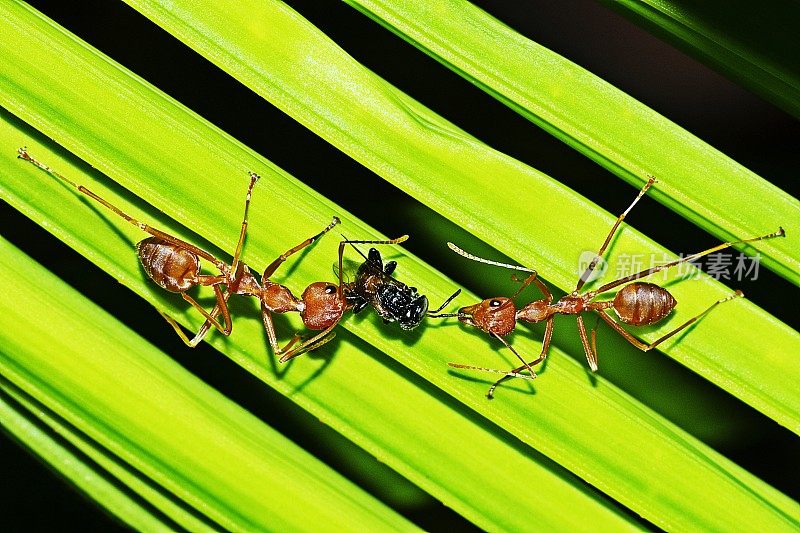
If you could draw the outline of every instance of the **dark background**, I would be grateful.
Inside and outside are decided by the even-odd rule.
[[[800,122],[642,30],[600,4],[585,0],[506,2],[479,1],[475,3],[525,35],[585,67],[666,116],[786,191],[794,185],[800,164]],[[407,233],[407,212],[426,209],[282,113],[123,4],[99,0],[79,2],[35,1],[30,3],[73,32],[344,207],[355,212],[385,234]],[[333,1],[295,0],[287,2],[367,67],[488,144],[552,176],[615,214],[628,205],[634,189],[343,3]],[[411,504],[395,501],[378,487],[392,474],[376,462],[354,469],[340,451],[349,445],[275,392],[265,405],[263,385],[204,344],[190,353],[150,307],[5,204],[0,205],[4,236],[169,353],[196,374],[301,445],[427,529],[470,526],[457,515],[422,495]],[[57,482],[48,469],[4,436],[0,442],[6,520],[14,516],[29,529],[79,524],[86,529],[107,529],[116,524],[66,484]],[[718,450],[797,498],[797,442],[792,434],[741,404],[742,415],[754,419],[759,435],[745,444]],[[637,209],[636,227],[671,250],[694,251],[716,244],[715,239],[645,196]],[[798,295],[795,287],[762,269],[759,282],[747,285],[748,297],[797,328],[796,307],[786,295]],[[436,266],[440,253],[424,241],[407,246]]]

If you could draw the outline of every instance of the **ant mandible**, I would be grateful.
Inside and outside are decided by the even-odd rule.
[[[649,351],[686,328],[720,304],[743,295],[740,290],[715,302],[703,311],[648,345],[637,339],[605,312],[612,309],[622,323],[638,326],[653,325],[668,316],[677,303],[668,290],[653,283],[637,282],[625,286],[609,301],[592,301],[599,295],[626,283],[637,280],[736,244],[751,242],[786,235],[782,227],[775,232],[755,238],[723,243],[711,248],[607,283],[596,289],[583,293],[579,292],[588,279],[606,250],[613,236],[626,216],[656,180],[651,176],[630,206],[619,216],[601,247],[577,282],[575,290],[553,303],[553,296],[543,282],[537,278],[537,272],[527,268],[481,258],[466,252],[452,243],[447,244],[455,252],[469,259],[487,264],[530,273],[511,298],[501,297],[491,298],[470,306],[460,308],[458,312],[439,314],[434,317],[457,317],[460,322],[480,329],[501,341],[523,364],[517,368],[507,371],[449,362],[450,367],[506,374],[490,387],[486,397],[492,399],[497,386],[513,377],[533,379],[537,376],[533,368],[547,357],[553,331],[553,319],[556,314],[575,315],[581,340],[590,369],[597,372],[596,326],[591,332],[591,342],[587,333],[582,314],[588,311],[596,313],[604,321],[633,345],[644,351]],[[545,328],[540,355],[529,363],[503,338],[513,331],[518,321],[533,323],[545,321]],[[518,310],[513,301],[532,282],[537,285],[544,297],[528,304]],[[525,369],[530,374],[522,374]]]

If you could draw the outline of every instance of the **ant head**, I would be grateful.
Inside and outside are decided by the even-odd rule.
[[[302,294],[302,300],[305,305],[301,314],[304,324],[308,329],[321,330],[328,328],[336,324],[341,318],[346,308],[346,300],[338,294],[336,285],[326,282],[315,282],[308,286]]]
[[[499,297],[484,300],[476,304],[459,309],[458,316],[460,322],[472,326],[477,327],[486,332],[495,334],[501,336],[507,335],[513,331],[516,323],[516,309],[512,300],[505,297]]]
[[[417,294],[416,288],[395,284],[386,284],[379,286],[376,294],[379,305],[377,310],[384,320],[391,322],[396,321],[403,330],[410,330],[416,328],[427,314],[429,303],[426,296]]]

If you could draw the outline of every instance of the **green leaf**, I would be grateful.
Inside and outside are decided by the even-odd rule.
[[[266,344],[262,326],[251,306],[238,306],[232,338],[213,338],[214,346],[274,388],[468,518],[486,528],[521,529],[532,520],[556,528],[579,528],[585,523],[600,524],[612,530],[632,527],[609,501],[542,456],[526,448],[485,420],[461,408],[444,394],[388,359],[384,354],[345,332],[339,332],[334,351],[330,345],[314,353],[324,359],[302,357],[286,369],[277,369]],[[51,177],[7,151],[0,153],[0,196],[152,303],[195,329],[200,325],[196,313],[144,277],[132,245],[143,233],[70,190]],[[292,231],[310,235],[319,229],[317,221],[303,225],[301,210],[291,204],[304,198],[285,177],[263,175],[254,194],[247,256],[269,257],[258,262],[264,265],[299,239]],[[203,244],[192,233],[165,216],[159,216],[119,188],[107,191],[108,181],[47,142],[36,132],[4,112],[0,114],[0,146],[27,145],[30,151],[53,167],[90,188],[129,213],[179,237]],[[202,149],[231,149],[231,140],[215,131],[194,130],[197,118],[180,108],[170,121],[164,108],[157,114],[139,114],[134,109],[145,100],[114,109],[111,96],[103,98],[101,106],[108,109],[111,116],[126,117],[126,130],[116,130],[120,141],[155,119],[162,124],[186,121],[181,132],[166,130],[165,145],[173,149],[143,147],[142,153],[160,149],[161,158],[197,149],[195,163],[218,164],[202,155]],[[242,172],[239,194],[230,193],[225,201],[199,193],[199,203],[189,200],[189,221],[198,222],[214,207],[226,221],[219,224],[236,232],[246,177]],[[173,205],[180,206],[180,196],[198,182],[182,176],[209,176],[200,189],[213,186],[215,174],[189,168],[164,180],[155,173],[145,171],[141,176],[151,186],[156,183],[175,197]],[[312,280],[313,272],[329,272],[337,243],[322,239],[291,275]],[[509,514],[509,506],[523,508],[530,500],[531,482],[554,498],[552,506]],[[272,216],[273,209],[285,210],[296,225],[290,228]],[[277,235],[283,230],[292,235],[266,239],[252,252],[259,235]],[[496,475],[498,464],[516,473],[513,477]],[[109,136],[118,125],[113,120],[97,122],[109,128]],[[313,211],[322,207],[305,193]],[[180,138],[189,139],[207,139],[193,146]],[[69,128],[82,132],[75,122]],[[215,225],[217,234],[228,233]],[[552,512],[563,505],[564,513]],[[253,168],[265,168],[260,161]]]
[[[790,0],[771,1],[768,7],[758,9],[750,2],[722,0],[698,2],[675,0],[603,0],[611,7],[637,23],[735,80],[800,119],[800,49],[797,45],[798,20],[800,20],[800,5]]]
[[[3,392],[0,396],[0,424],[12,435],[54,469],[88,495],[103,506],[106,510],[132,526],[140,530],[162,530],[168,527],[166,523],[130,495],[115,485],[114,480],[110,480],[82,460],[80,456],[32,420],[31,413],[20,407],[8,394],[8,383],[4,381],[0,386]]]
[[[555,467],[516,439],[533,446],[661,527],[734,528],[743,517],[759,529],[792,529],[800,512],[795,503],[598,377],[593,386],[580,365],[555,349],[544,378],[536,383],[534,398],[524,382],[505,388],[502,401],[485,401],[483,380],[469,381],[445,373],[445,362],[455,357],[474,357],[477,364],[498,365],[482,337],[456,333],[457,326],[426,327],[401,341],[393,331],[371,319],[349,319],[342,325],[401,364],[345,341],[321,349],[322,363],[306,356],[281,373],[269,367],[270,357],[257,319],[239,314],[230,339],[212,338],[214,345],[272,386],[470,518],[493,529],[541,518],[541,523],[607,528],[624,526],[604,500],[594,500],[552,475],[537,475],[531,457],[547,471]],[[238,227],[247,168],[263,173],[258,192],[264,199],[254,202],[246,258],[251,265],[265,265],[288,247],[320,229],[334,212],[341,216],[349,233],[367,238],[378,234],[215,128],[24,7],[0,9],[5,39],[0,45],[0,54],[9,66],[0,86],[2,104],[169,216],[187,224],[216,245],[230,249]],[[146,283],[128,244],[121,237],[142,238],[138,231],[83,200],[40,171],[1,152],[0,167],[15,170],[0,174],[3,197],[156,305],[187,322],[172,298]],[[325,238],[292,271],[287,283],[296,288],[329,272],[337,243]],[[453,290],[448,280],[416,257],[403,258],[401,276],[423,288],[435,302]],[[126,210],[182,237],[185,233],[167,218],[158,219],[130,196],[90,178],[79,179]],[[83,172],[22,131],[8,134],[10,144],[29,142],[30,150],[75,179]],[[519,336],[514,343],[524,353],[534,353],[539,344]],[[502,455],[524,466],[529,474],[496,459]],[[482,414],[490,423],[473,416],[470,409]],[[457,402],[436,391],[436,387],[456,398]],[[416,378],[404,366],[435,386]],[[529,505],[536,498],[547,505]]]
[[[143,0],[129,3],[282,110],[390,182],[522,264],[536,268],[544,277],[566,291],[572,291],[577,277],[574,268],[579,251],[598,249],[616,217],[541,173],[484,145],[361,66],[326,36],[280,1],[239,2],[236,9],[219,2],[196,10],[190,2],[161,5]],[[738,301],[720,308],[687,333],[660,345],[666,354],[796,432],[800,432],[800,368],[794,361],[800,347],[800,335],[750,302]],[[722,187],[735,193],[718,197],[697,173],[690,196],[718,205],[723,197],[736,198],[734,215],[747,222],[749,232],[736,234],[738,238],[760,235],[785,226],[788,237],[760,242],[756,249],[765,257],[780,249],[795,257],[800,249],[800,203],[762,180],[751,180],[739,187],[729,182]],[[669,321],[638,335],[652,341],[733,291],[706,276],[693,283],[669,286],[680,305]],[[612,266],[622,257],[676,257],[667,250],[629,227],[621,229],[607,258]],[[662,182],[649,194],[664,202],[687,197],[669,185],[668,177],[685,170],[686,159],[664,150],[670,162]],[[642,107],[626,100],[613,116],[627,117]],[[630,129],[627,120],[620,122],[619,140],[640,135]],[[733,323],[748,324],[748,335],[738,335]],[[579,113],[591,118],[601,107],[596,105]],[[776,199],[763,205],[749,200],[754,196]],[[789,270],[800,276],[800,262],[792,260]],[[674,270],[663,281],[676,280],[679,274]],[[269,21],[269,25],[252,24],[252,20]],[[744,169],[723,173],[740,175]],[[695,141],[683,137],[686,146]]]
[[[13,416],[7,416],[7,424],[3,423],[18,439],[106,509],[133,527],[152,529],[153,525],[160,524],[163,529],[179,526],[192,531],[208,531],[213,530],[208,520],[200,516],[181,500],[153,482],[105,448],[56,415],[44,405],[22,392],[3,378],[0,387],[8,397],[6,405],[15,411]]]
[[[392,2],[384,0],[345,0],[350,4],[507,105],[548,132],[638,188],[653,174],[659,179],[658,189],[651,196],[724,242],[767,233],[781,225],[793,227],[800,214],[800,202],[677,125],[583,68],[521,35],[465,0],[439,0],[432,2]],[[795,284],[800,284],[800,246],[788,240],[763,241],[753,248],[760,253],[763,264]],[[707,6],[700,9],[716,14],[726,13],[727,9]],[[785,95],[797,102],[799,84],[794,84],[795,95]],[[796,55],[797,47],[784,45]],[[743,25],[751,20],[746,17],[738,20]],[[757,196],[761,202],[751,202]]]
[[[409,529],[412,525],[284,437],[200,381],[0,237],[0,274],[8,301],[15,302],[0,313],[0,371],[5,378],[99,445],[193,508],[195,513],[214,522],[208,527],[232,530],[309,530],[323,524],[331,528],[376,528]],[[18,272],[24,272],[26,283],[18,283]]]

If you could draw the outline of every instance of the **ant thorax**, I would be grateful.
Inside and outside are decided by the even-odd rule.
[[[240,263],[239,271],[234,278],[229,290],[233,293],[241,295],[254,296],[259,297],[262,291],[262,287],[254,275],[250,271],[246,264]],[[229,274],[229,269],[227,269]]]

